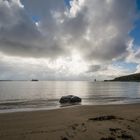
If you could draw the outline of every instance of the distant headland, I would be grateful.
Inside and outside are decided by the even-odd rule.
[[[112,80],[104,80],[105,82],[112,81],[121,81],[124,82],[122,81],[126,82],[130,82],[128,81],[133,82],[140,82],[140,73],[136,73],[136,74],[127,75],[119,77],[117,77]]]

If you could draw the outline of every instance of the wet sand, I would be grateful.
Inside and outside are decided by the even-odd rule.
[[[54,110],[42,111],[21,112],[13,113],[6,113],[0,114],[0,140],[140,140],[140,104],[134,104],[130,105],[117,105],[95,106],[75,106],[64,108]]]

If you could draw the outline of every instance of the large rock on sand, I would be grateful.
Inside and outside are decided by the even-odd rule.
[[[81,98],[77,96],[71,95],[67,95],[69,96],[62,96],[60,100],[58,101],[61,103],[76,103],[81,102]]]

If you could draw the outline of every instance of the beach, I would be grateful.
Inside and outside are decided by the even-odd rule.
[[[51,110],[34,111],[26,112],[4,113],[0,113],[0,140],[58,140],[118,140],[124,139],[133,140],[139,140],[140,136],[140,104],[127,104],[125,105],[108,105],[92,106],[94,105],[86,106],[72,106],[64,108],[57,109]]]

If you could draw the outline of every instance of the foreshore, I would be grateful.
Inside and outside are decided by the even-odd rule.
[[[15,113],[4,113],[0,114],[0,140],[140,140],[140,104],[128,104],[126,105],[105,105],[95,106],[91,105],[89,106],[73,106],[59,109],[43,111],[17,112]]]

